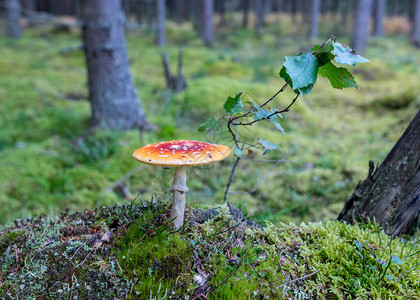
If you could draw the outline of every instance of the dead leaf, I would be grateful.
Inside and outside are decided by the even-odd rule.
[[[110,243],[112,239],[112,235],[113,236],[111,231],[106,231],[108,232],[105,232],[101,239],[102,242],[105,242]]]
[[[54,237],[51,237],[41,246],[44,247],[54,242]]]
[[[207,299],[210,288],[208,285],[204,284],[200,286],[195,290],[195,291],[193,295],[193,299]]]

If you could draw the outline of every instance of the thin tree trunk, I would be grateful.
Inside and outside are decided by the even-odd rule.
[[[338,32],[341,32],[341,27],[345,28],[344,29],[344,31],[346,31],[348,26],[348,17],[350,13],[351,13],[353,9],[352,2],[346,0],[344,1],[343,2],[343,6],[341,9],[340,20],[340,24],[343,26],[338,27]]]
[[[319,18],[321,5],[321,0],[314,0],[312,1],[311,16],[311,21],[310,38],[314,40],[318,37],[319,22]]]
[[[398,15],[399,5],[399,1],[394,1],[396,0],[392,1],[391,2],[392,5],[391,10],[391,16],[395,17],[396,16]]]
[[[373,163],[371,160],[367,179],[358,184],[354,192],[347,200],[338,218],[353,224],[357,217],[374,219],[378,224],[382,225],[387,233],[395,235],[406,233],[409,229],[416,221],[418,217],[420,209],[420,110],[388,155],[378,168],[375,171]]]
[[[80,21],[81,19],[81,18],[80,1],[77,0],[73,2],[75,15],[77,21]]]
[[[153,7],[152,2],[147,2],[143,4],[146,16],[147,28],[150,29],[152,28],[153,24]]]
[[[384,34],[383,21],[384,15],[385,17],[386,4],[386,0],[375,0],[375,10],[374,8],[375,15],[374,26],[373,35],[376,36],[383,36]]]
[[[290,11],[293,25],[295,26],[297,25],[297,21],[298,5],[298,1],[296,0],[292,0],[291,3]]]
[[[177,19],[177,23],[180,24],[184,23],[186,19],[186,0],[176,0],[176,7]]]
[[[250,0],[243,0],[243,11],[242,26],[244,27],[248,27],[249,20],[249,16]]]
[[[351,42],[352,48],[361,53],[365,51],[369,33],[369,27],[371,15],[373,0],[357,0],[357,5],[355,13],[353,28],[353,32]]]
[[[204,43],[207,47],[211,47],[214,41],[214,35],[213,20],[214,4],[214,0],[203,0],[203,39]]]
[[[9,38],[16,39],[20,38],[22,35],[22,28],[20,24],[21,12],[21,8],[19,0],[5,0],[5,4],[7,16],[7,33]]]
[[[414,8],[413,20],[412,35],[412,42],[415,46],[420,47],[420,0],[413,0],[415,1]]]
[[[219,25],[221,26],[225,26],[227,22],[226,21],[226,10],[225,3],[223,0],[221,1],[216,1],[216,3],[218,7],[218,12],[220,17],[219,18]]]
[[[164,46],[166,42],[165,26],[166,16],[166,1],[164,0],[157,0],[157,21],[156,40],[156,44],[159,46]]]
[[[261,35],[264,21],[264,7],[265,1],[263,0],[256,0],[256,4],[255,2],[256,8],[255,6],[256,14],[256,18],[255,31],[258,36]]]
[[[36,9],[36,5],[35,0],[25,0],[21,3],[23,3],[23,7],[25,8],[25,12],[24,14],[28,19],[28,25],[29,27],[33,27],[34,26],[36,22],[35,17]]]
[[[81,8],[83,27],[83,38],[88,74],[89,96],[92,114],[91,125],[116,129],[125,129],[136,128],[145,129],[147,125],[146,117],[142,109],[134,86],[130,69],[125,40],[124,30],[125,20],[119,0],[81,0]]]

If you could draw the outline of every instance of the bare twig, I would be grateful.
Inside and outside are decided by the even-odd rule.
[[[238,156],[237,155],[233,164],[229,178],[227,184],[224,196],[224,201],[226,204],[229,191],[230,186],[233,180],[233,176],[237,166],[241,158]]]
[[[107,190],[110,191],[112,191],[119,186],[120,186],[128,179],[137,173],[143,170],[145,167],[146,166],[142,165],[130,171],[121,177],[114,183],[110,186],[109,186]]]
[[[405,272],[398,278],[398,281],[402,279],[405,275],[406,274],[413,269],[419,266],[420,264],[420,263],[419,263],[415,265],[410,268]]]
[[[292,101],[285,109],[281,110],[277,110],[266,117],[258,120],[254,120],[246,123],[239,122],[241,123],[233,123],[232,121],[232,125],[251,125],[262,120],[268,120],[275,115],[280,114],[286,112],[288,112],[290,108],[295,102],[299,96],[300,94],[298,93]],[[261,105],[260,107],[262,107]]]
[[[252,189],[251,191],[228,191],[229,194],[251,194],[255,192],[257,190],[261,183],[265,182],[264,181],[267,177],[272,169],[273,169],[280,164],[286,162],[292,162],[285,159],[292,153],[296,150],[291,148],[281,159],[275,160],[266,160],[266,162],[274,162],[274,163],[261,177]],[[258,161],[265,161],[263,160],[255,160]]]
[[[277,287],[277,289],[281,288],[281,287],[289,284],[300,280],[304,280],[314,275],[320,271],[320,269],[316,270],[316,271],[312,273],[296,279],[288,281],[285,283],[284,283]]]

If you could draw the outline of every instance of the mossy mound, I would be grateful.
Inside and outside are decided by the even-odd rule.
[[[168,201],[153,200],[146,202],[135,201],[111,207],[103,207],[101,211],[85,211],[16,221],[0,230],[0,296],[4,299],[20,298],[31,299],[111,299],[198,299],[207,297],[211,299],[367,299],[416,299],[420,293],[420,244],[414,240],[394,239],[386,235],[374,223],[352,226],[333,221],[297,225],[293,224],[276,226],[270,223],[262,227],[245,219],[241,213],[227,205],[199,209],[187,208],[186,225],[178,231],[173,231],[168,214]]]

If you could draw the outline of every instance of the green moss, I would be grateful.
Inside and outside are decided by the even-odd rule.
[[[420,244],[414,240],[392,239],[373,223],[352,226],[342,223],[330,221],[297,225],[291,223],[277,226],[267,222],[265,229],[252,227],[232,216],[227,205],[212,207],[210,211],[187,208],[187,225],[180,231],[174,232],[167,217],[168,201],[157,200],[147,202],[131,201],[127,204],[104,207],[101,212],[84,211],[71,214],[67,212],[58,217],[51,216],[29,220],[18,221],[13,225],[0,229],[0,247],[7,239],[7,251],[0,251],[1,272],[8,278],[0,288],[0,297],[8,290],[19,296],[25,295],[38,298],[76,295],[80,297],[126,297],[130,299],[154,297],[190,297],[200,289],[211,298],[232,299],[271,298],[275,299],[304,297],[309,298],[365,298],[414,299],[420,292],[419,276]],[[111,227],[115,243],[101,239]]]
[[[189,271],[185,266],[190,266],[192,262],[192,258],[188,250],[187,242],[177,233],[172,233],[170,228],[161,232],[157,233],[160,228],[152,228],[146,232],[137,224],[133,224],[129,228],[125,237],[118,242],[119,249],[118,257],[120,265],[124,270],[127,277],[135,281],[135,294],[142,298],[151,295],[156,295],[161,292],[176,297],[182,296],[192,283]]]

